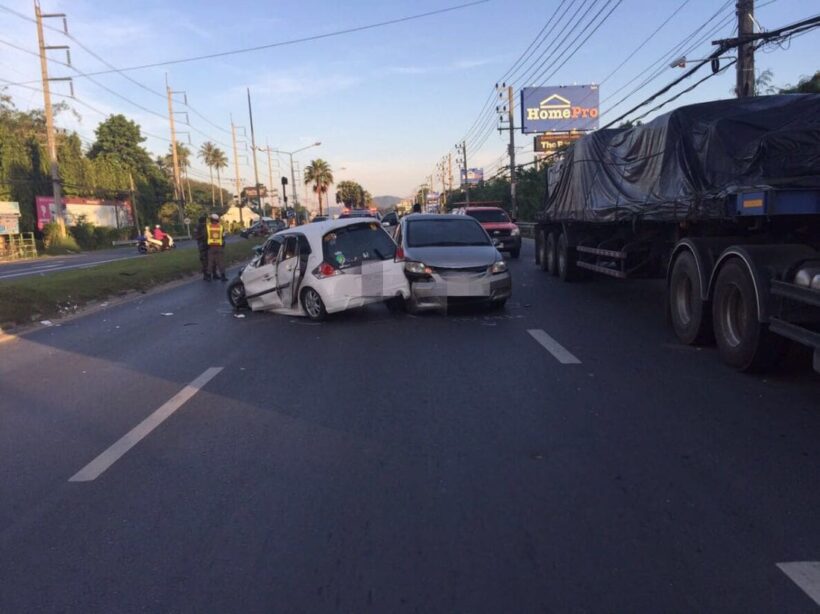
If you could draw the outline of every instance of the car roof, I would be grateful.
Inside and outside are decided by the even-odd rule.
[[[402,220],[412,221],[415,220],[462,220],[461,216],[450,214],[415,213],[405,215]]]
[[[287,236],[293,234],[302,234],[312,243],[319,242],[325,234],[339,228],[366,223],[367,218],[358,217],[356,218],[346,218],[342,219],[321,221],[285,229],[276,233],[275,236]],[[377,220],[373,217],[373,222],[378,224]]]
[[[481,210],[497,210],[506,212],[502,207],[496,206],[469,206],[464,208],[465,212],[472,210],[478,211]]]

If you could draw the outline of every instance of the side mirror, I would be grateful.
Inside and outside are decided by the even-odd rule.
[[[257,256],[261,255],[263,250],[263,246],[261,245],[256,245],[254,248],[254,252]]]
[[[494,247],[499,247],[497,246],[501,245],[501,241],[499,239],[495,238],[493,238],[492,241],[492,243]]]
[[[511,217],[511,220],[513,223],[517,223],[517,218],[515,217]]]
[[[383,226],[381,227],[389,228],[392,224],[388,221],[383,221],[381,225]]]

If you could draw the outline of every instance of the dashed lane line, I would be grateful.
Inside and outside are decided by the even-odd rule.
[[[97,478],[133,447],[148,435],[189,400],[223,369],[223,367],[211,367],[200,375],[121,438],[69,479],[70,482],[83,482],[92,481]]]
[[[562,364],[581,364],[581,361],[543,330],[541,329],[529,329],[527,332],[543,347],[551,354]]]
[[[810,597],[816,604],[820,605],[820,562],[815,561],[811,562],[792,562],[778,563],[777,567]]]

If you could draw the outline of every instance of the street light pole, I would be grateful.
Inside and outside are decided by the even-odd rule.
[[[255,189],[257,193],[257,200],[260,216],[264,216],[264,212],[262,208],[261,197],[261,191],[259,188],[259,184],[257,163],[255,139],[252,113],[251,100],[249,88],[247,88],[247,93],[250,125],[252,142],[253,162],[255,182]]]
[[[289,156],[290,160],[290,164],[292,188],[294,206],[298,206],[298,191],[296,187],[295,174],[294,170],[293,157],[295,154],[310,148],[320,146],[322,142],[317,142],[291,152],[280,150],[274,150],[279,154],[285,154]]]

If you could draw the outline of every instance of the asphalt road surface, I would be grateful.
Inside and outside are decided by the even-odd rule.
[[[820,381],[802,355],[767,378],[737,374],[721,364],[714,350],[680,347],[662,319],[662,288],[653,282],[605,280],[565,285],[535,269],[530,242],[513,266],[514,298],[500,315],[471,310],[415,317],[390,313],[379,304],[319,324],[265,313],[234,318],[220,284],[196,282],[0,344],[0,612],[816,612],[820,595]]]
[[[89,268],[102,264],[115,261],[134,258],[144,258],[145,256],[137,252],[136,246],[129,246],[112,249],[86,252],[73,255],[37,258],[20,262],[0,262],[0,280],[7,280],[36,275],[44,276],[54,272],[74,269]],[[195,247],[196,243],[191,240],[179,240],[176,249],[189,249]],[[230,242],[243,239],[236,237],[227,237],[225,241]]]

